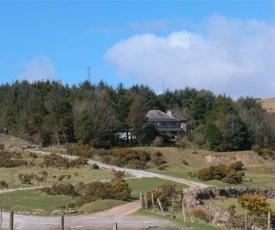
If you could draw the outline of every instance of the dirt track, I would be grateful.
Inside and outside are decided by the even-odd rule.
[[[88,215],[72,216],[65,216],[64,220],[65,224],[65,229],[78,229],[85,230],[110,229],[114,223],[117,223],[119,229],[136,228],[142,229],[147,228],[171,226],[171,222],[164,220],[156,218],[141,216],[128,215],[138,210],[140,207],[139,201],[136,201],[97,213]],[[50,217],[30,216],[20,215],[14,214],[14,229],[23,230],[40,230],[61,229],[61,217]],[[9,213],[3,213],[3,229],[9,229]]]

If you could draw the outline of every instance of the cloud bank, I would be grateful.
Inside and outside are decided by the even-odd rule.
[[[19,80],[26,80],[30,82],[32,82],[40,80],[45,80],[49,79],[50,80],[54,78],[55,76],[55,68],[53,64],[49,58],[45,56],[38,56],[34,58],[31,61],[23,63],[21,66],[22,72],[19,77]]]
[[[115,67],[119,76],[123,79],[133,78],[135,83],[147,84],[157,92],[162,92],[163,86],[171,90],[178,89],[182,89],[187,86],[199,89],[208,89],[218,94],[226,94],[234,98],[247,95],[257,97],[275,97],[275,23],[256,20],[245,20],[231,19],[219,16],[215,16],[207,19],[201,25],[201,30],[197,32],[188,31],[184,29],[174,32],[166,36],[159,36],[149,33],[133,36],[119,42],[110,48],[106,54],[105,59]]]

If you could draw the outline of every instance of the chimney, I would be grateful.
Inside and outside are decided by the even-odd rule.
[[[168,110],[167,113],[167,115],[172,116],[171,110]]]

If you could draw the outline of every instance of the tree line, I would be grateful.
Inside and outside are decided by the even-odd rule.
[[[172,91],[168,89],[159,95],[147,85],[134,85],[128,88],[121,83],[116,87],[111,86],[102,80],[98,84],[93,84],[87,80],[73,86],[65,85],[58,81],[38,81],[31,83],[25,80],[0,85],[0,126],[2,130],[6,129],[12,134],[37,143],[61,144],[75,142],[86,144],[96,147],[103,146],[118,146],[118,141],[114,134],[118,132],[129,131],[134,134],[138,145],[150,144],[159,133],[154,127],[147,125],[146,115],[149,110],[155,109],[165,111],[169,110],[188,119],[188,129],[187,136],[192,142],[215,151],[223,151],[249,149],[256,144],[262,147],[275,147],[275,126],[274,117],[263,109],[260,102],[252,97],[241,97],[235,100],[225,95],[216,95],[208,90],[199,90],[188,87]]]

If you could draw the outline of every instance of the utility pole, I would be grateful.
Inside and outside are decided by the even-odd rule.
[[[88,66],[87,69],[87,79],[91,84],[91,79],[90,70],[90,66]]]

